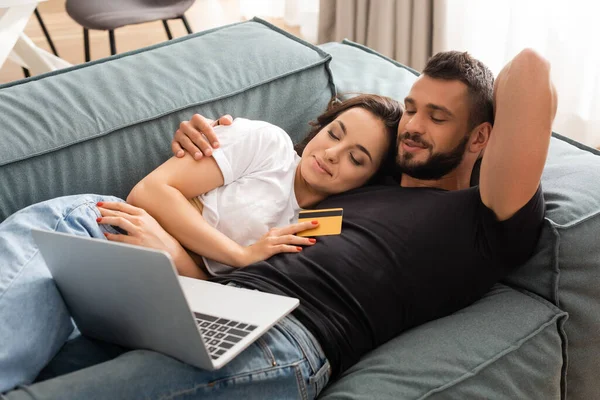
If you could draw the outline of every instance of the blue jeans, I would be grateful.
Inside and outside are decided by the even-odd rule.
[[[98,225],[95,220],[100,215],[94,204],[99,201],[118,201],[114,197],[91,195],[58,198],[31,206],[14,214],[0,225],[0,322],[0,388],[0,392],[31,383],[42,370],[40,378],[47,380],[6,393],[6,399],[59,399],[203,398],[315,398],[328,382],[330,367],[318,342],[292,315],[284,319],[226,366],[217,371],[206,371],[198,369],[161,354],[144,350],[129,351],[112,345],[79,337],[64,344],[73,328],[69,314],[58,292],[30,234],[30,228],[38,228],[104,239],[103,232],[110,229]],[[42,371],[53,357],[53,361]]]
[[[20,384],[31,383],[40,371],[56,354],[73,330],[71,318],[31,235],[31,229],[35,228],[104,239],[106,228],[99,226],[95,219],[101,215],[95,206],[97,201],[120,201],[115,197],[92,195],[79,195],[58,198],[30,206],[12,215],[0,224],[0,393],[11,389]]]
[[[246,400],[283,399],[314,399],[328,382],[330,367],[318,343],[292,315],[277,324],[233,360],[219,370],[209,371],[199,369],[159,353],[143,350],[127,351],[108,344],[80,337],[68,342],[48,368],[65,374],[8,393],[1,399],[8,400],[83,399],[89,400],[140,399],[240,399]],[[69,368],[83,368],[69,373]],[[111,355],[116,357],[106,362]]]

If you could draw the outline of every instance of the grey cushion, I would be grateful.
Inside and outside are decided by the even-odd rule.
[[[569,321],[565,327],[569,343],[568,392],[568,399],[591,399],[600,397],[600,381],[596,378],[600,366],[600,308],[600,152],[554,134],[542,178],[542,185],[547,206],[546,218],[543,232],[534,256],[526,265],[508,279],[508,283],[528,289],[548,299],[569,313]]]
[[[323,111],[334,92],[328,67],[330,56],[314,46],[301,41],[259,19],[202,32],[155,46],[12,83],[0,87],[0,188],[0,222],[15,211],[30,204],[57,196],[90,192],[125,197],[136,182],[171,155],[170,142],[181,121],[188,119],[195,113],[215,117],[227,113],[237,116],[265,120],[281,126],[297,141],[310,129],[308,123]]]
[[[374,93],[387,96],[402,101],[418,76],[417,72],[366,47],[345,39],[342,43],[328,43],[318,46],[322,49],[332,55],[331,68],[337,90],[342,95],[356,93]]]
[[[560,399],[563,358],[562,347],[562,328],[567,314],[545,300],[531,293],[517,291],[502,285],[497,285],[494,289],[478,302],[448,317],[433,321],[403,334],[372,352],[344,373],[341,379],[329,386],[320,398],[329,400],[338,399],[376,399],[380,400],[419,399]]]

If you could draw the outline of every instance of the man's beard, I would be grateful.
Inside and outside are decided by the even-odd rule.
[[[398,150],[404,139],[408,139],[420,145],[426,146],[424,150],[429,151],[430,155],[426,161],[422,162],[416,162],[412,160],[414,156],[412,153],[403,153],[403,155],[398,154],[396,157],[395,170],[395,176],[400,177],[402,173],[416,179],[425,180],[438,180],[458,167],[462,160],[471,135],[467,134],[455,148],[448,152],[444,153],[432,153],[430,144],[423,141],[419,135],[412,135],[407,132],[398,137],[397,144]]]

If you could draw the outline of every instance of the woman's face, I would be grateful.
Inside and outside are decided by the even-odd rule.
[[[381,165],[391,143],[383,121],[370,112],[362,108],[354,107],[343,112],[333,121],[322,129],[306,146],[302,154],[300,171],[305,181],[314,189],[329,195],[339,193],[362,186],[372,177]]]

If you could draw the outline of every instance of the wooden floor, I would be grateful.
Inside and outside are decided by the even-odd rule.
[[[83,28],[70,18],[65,9],[65,0],[49,0],[40,4],[38,9],[48,30],[60,57],[73,64],[84,63]],[[194,4],[185,14],[194,32],[196,32],[231,23],[242,21],[238,0],[197,0]],[[162,42],[167,40],[167,36],[161,21],[129,26],[115,30],[117,52],[123,52]],[[90,31],[91,55],[92,60],[105,57],[110,55],[108,32],[104,31]],[[24,31],[34,43],[41,48],[50,51],[50,47],[36,18],[33,14]],[[7,60],[0,70],[0,83],[10,82],[24,77],[22,69],[11,61]],[[187,34],[181,20],[168,22],[174,37],[179,37]],[[299,28],[287,26],[281,20],[264,18],[295,35],[300,36]]]

